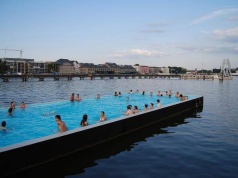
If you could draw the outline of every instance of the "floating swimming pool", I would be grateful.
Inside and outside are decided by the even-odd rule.
[[[68,130],[72,130],[80,127],[80,122],[84,114],[88,114],[88,121],[89,125],[99,122],[100,114],[103,110],[108,120],[116,119],[124,115],[127,105],[138,106],[139,110],[143,111],[144,105],[147,104],[154,103],[155,109],[157,99],[161,99],[160,100],[163,106],[165,106],[173,103],[180,102],[180,100],[174,96],[170,97],[166,96],[157,96],[155,95],[151,96],[147,92],[144,96],[140,93],[135,93],[133,94],[125,94],[121,97],[109,96],[103,96],[99,99],[93,98],[84,98],[78,102],[77,101],[71,102],[67,100],[51,102],[49,103],[28,105],[26,109],[21,109],[18,107],[13,111],[13,115],[9,116],[7,112],[8,108],[0,108],[0,114],[1,116],[0,121],[1,123],[4,119],[7,123],[7,131],[0,131],[0,147],[2,147],[42,137],[54,134],[58,132],[58,128],[54,118],[56,114],[60,115],[62,120],[67,124]],[[190,100],[196,96],[189,96]],[[49,114],[51,115],[44,116],[45,113]],[[126,100],[126,97],[129,97],[129,100]]]
[[[15,128],[4,133],[0,143],[9,144],[11,145],[0,147],[0,165],[3,176],[7,176],[19,171],[45,163],[71,154],[75,152],[80,152],[99,144],[103,144],[108,141],[129,133],[139,130],[143,132],[143,128],[156,123],[161,123],[175,119],[181,115],[193,112],[197,112],[197,109],[201,110],[203,107],[203,97],[195,97],[189,96],[189,99],[185,101],[180,101],[174,97],[175,98],[164,97],[160,98],[164,106],[160,109],[157,108],[135,114],[128,116],[123,116],[124,111],[126,106],[130,104],[139,106],[139,108],[143,107],[145,103],[149,103],[157,100],[157,96],[144,96],[137,94],[132,95],[126,95],[122,98],[110,96],[103,97],[99,100],[91,99],[93,98],[86,99],[79,103],[70,103],[69,101],[65,101],[34,105],[30,105],[28,109],[23,111],[19,110],[18,112],[26,112],[26,118],[15,117],[6,119],[12,119],[15,124]],[[57,108],[56,112],[60,112],[69,128],[69,131],[61,133],[52,134],[57,130],[53,115],[47,119],[42,117],[42,111],[50,111]],[[91,125],[84,127],[79,127],[79,124],[81,117],[85,112],[90,116],[89,123]],[[102,109],[104,110],[108,109],[107,116],[110,120],[103,122],[98,122],[100,113]],[[19,143],[12,144],[7,140],[12,138]],[[14,134],[10,135],[13,131],[17,136],[18,140],[15,139]],[[127,96],[131,97],[129,101],[124,100]],[[49,136],[44,136],[47,132]],[[28,116],[28,112],[32,114]],[[7,138],[8,134],[11,137]],[[25,138],[22,141],[21,137]]]

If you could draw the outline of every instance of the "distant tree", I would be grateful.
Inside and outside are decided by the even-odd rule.
[[[3,74],[4,74],[8,71],[9,67],[9,66],[6,65],[6,61],[3,61],[1,58],[0,61],[0,73]]]
[[[135,64],[134,66],[139,66],[139,64]]]
[[[212,68],[212,73],[220,73],[221,69],[215,69],[217,68],[213,69]]]
[[[180,67],[173,67],[169,66],[168,68],[169,68],[170,73],[177,74],[185,74],[187,71],[187,69]]]
[[[49,64],[48,65],[48,71],[49,73],[54,72],[58,72],[59,68],[59,65],[53,62]]]

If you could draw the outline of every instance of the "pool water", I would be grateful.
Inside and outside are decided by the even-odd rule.
[[[27,105],[26,109],[21,109],[18,107],[14,110],[12,116],[9,116],[7,112],[9,108],[0,108],[0,113],[1,117],[0,122],[6,121],[7,125],[7,131],[0,131],[0,147],[2,147],[14,144],[21,142],[38,138],[54,134],[58,132],[58,128],[54,118],[56,114],[60,115],[62,120],[66,123],[68,130],[76,129],[80,127],[80,122],[84,114],[88,114],[88,121],[89,125],[99,122],[100,115],[101,111],[104,111],[107,118],[109,120],[117,118],[123,116],[125,112],[127,105],[138,106],[139,110],[143,111],[144,105],[147,104],[154,103],[154,107],[156,108],[157,99],[160,99],[162,106],[168,105],[172,103],[180,102],[180,100],[174,96],[170,97],[166,96],[156,96],[155,93],[152,97],[148,92],[144,96],[140,93],[135,93],[131,94],[124,94],[120,97],[110,96],[103,96],[99,99],[93,98],[83,98],[80,102],[76,101],[72,102],[65,100],[58,101],[41,104],[35,104]],[[195,96],[189,96],[190,99]],[[50,115],[44,116],[45,113]],[[129,100],[125,99],[129,96]]]

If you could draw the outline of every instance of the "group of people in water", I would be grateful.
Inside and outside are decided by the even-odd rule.
[[[57,114],[58,115],[55,115],[55,120],[58,126],[59,131],[60,133],[64,132],[68,130],[66,124],[61,120],[61,116]],[[140,112],[137,105],[136,107],[136,104],[132,109],[132,105],[128,105],[124,115],[130,115],[135,114]],[[87,123],[88,115],[86,114],[84,114],[80,123],[80,126],[85,127],[83,126],[88,126],[88,121]],[[81,98],[79,94],[76,95],[76,98],[74,93],[72,93],[70,97],[70,101],[81,101]],[[12,115],[13,110],[15,109],[15,104],[13,100],[10,104],[8,111],[8,115]],[[154,103],[150,103],[149,105],[147,104],[144,105],[144,107],[143,111],[147,111],[153,109],[154,109]],[[171,89],[168,93],[168,91],[165,91],[164,95],[162,94],[159,90],[158,93],[156,95],[161,97],[165,95],[166,96],[170,97],[173,95],[171,91]],[[183,101],[187,99],[189,98],[186,96],[184,96],[178,92],[176,92],[175,97]],[[107,118],[104,111],[101,111],[99,121],[102,122],[107,120]],[[0,128],[2,130],[6,130],[6,121],[2,121]],[[26,108],[26,104],[22,101],[20,104],[19,108],[23,109]],[[160,99],[157,99],[157,108],[162,108],[162,103],[161,105]],[[43,116],[47,116],[54,115],[55,113],[55,110],[54,112],[48,113],[43,114]],[[115,91],[114,96],[122,96],[121,92],[116,92]],[[100,98],[100,94],[96,94],[96,99],[98,99]],[[129,94],[133,94],[133,90],[131,90],[130,89]],[[141,95],[145,95],[146,94],[144,90]],[[152,96],[154,92],[150,92],[149,95]],[[126,97],[126,100],[129,100],[129,97]],[[135,93],[139,93],[138,89]]]
[[[8,115],[11,116],[12,116],[13,112],[15,109],[16,108],[14,100],[13,102],[12,100],[8,109]],[[0,128],[0,130],[7,130],[6,126],[6,124],[7,126],[6,121],[2,121]],[[23,109],[26,108],[26,104],[22,101],[20,104],[19,108]]]
[[[132,110],[132,105],[128,105],[127,108],[126,113],[125,111],[125,115],[130,115],[135,114],[140,112],[138,108],[139,107],[135,105]],[[154,104],[152,103],[149,104],[151,105],[145,104],[144,107],[143,111],[147,111],[151,109],[154,109]],[[159,99],[157,99],[157,107],[158,109],[162,108],[162,105]]]
[[[59,131],[59,132],[63,132],[67,130],[66,124],[61,120],[60,115],[56,115],[55,118],[58,125]],[[128,105],[127,108],[127,109],[124,114],[125,115],[130,115],[135,114],[140,112],[137,105],[136,107],[136,104],[132,109],[132,105]],[[85,127],[83,126],[88,126],[88,121],[87,123],[88,115],[86,114],[84,114],[80,123],[80,126]],[[142,111],[147,111],[151,109],[154,109],[154,103],[150,103],[149,105],[147,104],[144,105],[144,110]],[[74,93],[72,93],[70,97],[70,101],[80,101],[81,99],[81,98],[78,93],[76,98],[74,98]],[[181,94],[178,91],[175,96],[175,97],[180,99],[182,101],[186,100],[186,97]],[[104,111],[101,111],[100,118],[100,120],[101,122],[107,120],[107,118]],[[160,99],[157,99],[157,108],[162,108],[162,103],[161,105]],[[168,93],[168,91],[165,91],[165,95],[171,97],[172,95],[171,89]],[[114,92],[114,96],[122,96],[121,92]],[[159,90],[157,94],[157,96],[163,96]],[[100,98],[100,94],[99,93],[96,97],[96,99],[98,99]],[[130,90],[129,94],[133,94],[133,90]],[[150,96],[152,96],[154,92],[150,92]],[[142,95],[145,95],[145,91],[144,92],[143,90]],[[126,97],[126,100],[129,100],[129,97]],[[139,93],[138,89],[135,93]]]
[[[76,94],[76,98],[74,93],[72,93],[70,97],[70,101],[80,101],[81,99],[80,95],[78,94]]]

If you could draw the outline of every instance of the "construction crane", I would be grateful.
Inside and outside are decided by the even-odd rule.
[[[6,51],[19,51],[20,53],[20,59],[22,59],[22,50],[18,49],[0,49],[0,50],[4,50],[6,55]]]
[[[20,49],[8,49],[4,48],[6,49],[0,49],[0,50],[4,50],[6,55],[7,50],[8,51],[19,51],[20,53],[20,60],[22,60],[22,50]],[[23,66],[23,63],[20,63],[20,72],[23,73],[24,72],[25,74],[25,63]],[[16,70],[13,62],[13,72],[15,69],[18,74],[18,64],[16,61]]]

